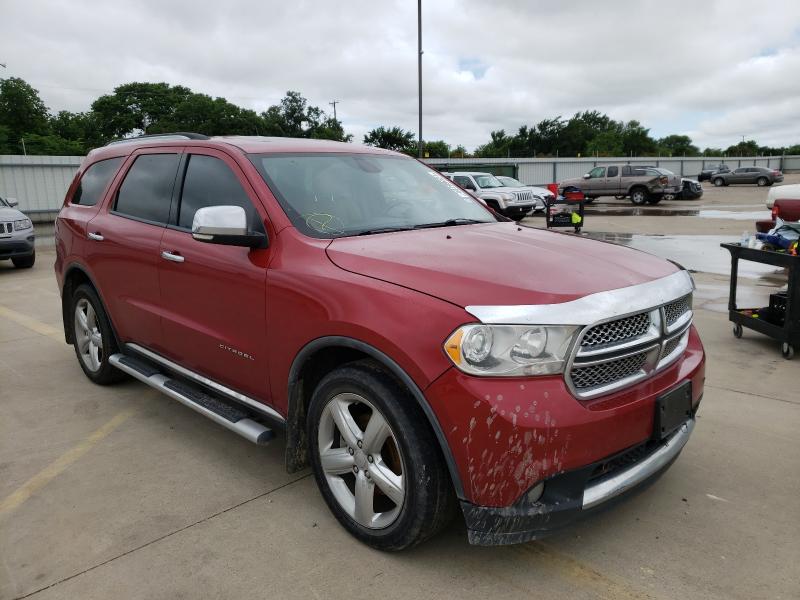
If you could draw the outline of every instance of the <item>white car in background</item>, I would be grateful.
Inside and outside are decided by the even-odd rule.
[[[6,260],[10,259],[16,268],[31,268],[35,262],[35,239],[32,221],[16,208],[17,201],[11,198],[5,199],[0,196],[0,260]]]
[[[497,176],[497,178],[505,187],[523,188],[531,191],[536,201],[536,205],[534,211],[539,212],[544,210],[546,205],[546,201],[555,198],[555,195],[549,190],[545,188],[529,185],[527,185],[512,177],[506,176]]]

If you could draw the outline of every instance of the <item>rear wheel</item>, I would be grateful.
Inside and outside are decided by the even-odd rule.
[[[396,551],[418,544],[438,532],[453,514],[454,496],[448,472],[436,440],[413,398],[391,377],[370,362],[359,362],[336,369],[323,378],[312,395],[307,422],[310,458],[316,480],[324,499],[340,524],[359,540],[380,550]]]
[[[718,187],[722,187],[725,184],[724,179],[717,177],[719,178],[715,178],[713,182],[714,186]]]
[[[763,187],[768,185],[769,181],[766,177],[759,177],[756,182],[759,187]]]
[[[634,188],[630,193],[630,198],[632,203],[636,205],[643,205],[648,201],[649,195],[645,188]]]
[[[29,256],[16,258],[12,258],[12,262],[15,268],[30,268],[34,266],[36,257],[35,251]]]
[[[125,378],[125,374],[111,365],[108,358],[118,351],[110,325],[102,305],[94,289],[88,285],[84,284],[79,286],[72,295],[73,337],[73,343],[79,363],[86,376],[95,383],[105,385],[117,382]]]

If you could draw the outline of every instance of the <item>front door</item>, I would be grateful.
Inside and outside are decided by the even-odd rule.
[[[179,198],[161,242],[159,264],[159,282],[163,312],[163,333],[166,356],[181,365],[244,394],[268,402],[268,384],[265,319],[266,311],[266,271],[270,250],[212,244],[195,240],[191,233],[193,217],[198,208],[220,205],[243,206],[248,217],[248,228],[264,232],[266,215],[254,191],[233,159],[221,151],[193,147],[183,163],[178,180]]]

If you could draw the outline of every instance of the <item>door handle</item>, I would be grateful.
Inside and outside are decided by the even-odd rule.
[[[87,237],[92,240],[98,241],[102,241],[104,240],[104,236],[97,232],[87,232]]]
[[[162,251],[160,256],[166,260],[178,263],[183,263],[185,259],[184,257],[178,254],[168,251]]]

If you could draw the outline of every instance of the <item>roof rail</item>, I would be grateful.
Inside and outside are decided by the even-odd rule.
[[[188,132],[174,132],[172,133],[146,134],[130,138],[124,138],[112,141],[107,144],[108,146],[112,145],[150,140],[150,139],[173,140],[185,139],[206,140],[210,139],[210,137],[203,134]]]

